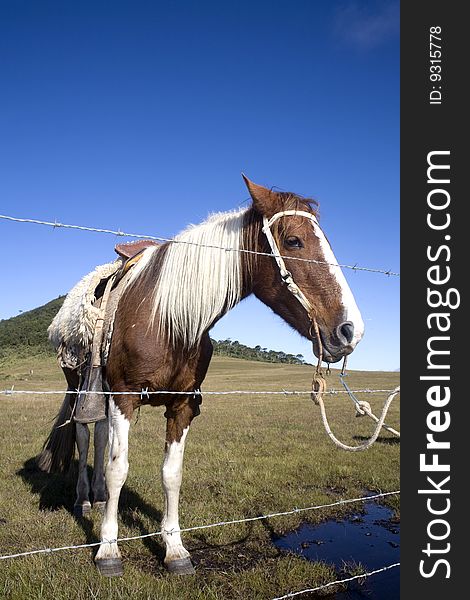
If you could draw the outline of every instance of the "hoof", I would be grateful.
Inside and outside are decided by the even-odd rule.
[[[101,575],[107,577],[118,577],[123,575],[123,569],[122,562],[120,558],[111,558],[107,559],[96,559],[95,563]]]
[[[190,575],[195,574],[195,570],[189,557],[186,558],[178,559],[165,563],[165,566],[169,573],[177,575]]]
[[[104,514],[106,505],[106,501],[97,501],[93,503],[93,509],[96,509],[99,513]]]
[[[85,502],[81,504],[75,504],[73,508],[73,513],[75,517],[79,517],[80,518],[90,514],[91,510],[91,503],[89,502]]]

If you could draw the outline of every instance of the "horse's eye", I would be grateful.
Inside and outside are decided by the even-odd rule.
[[[303,246],[302,242],[298,237],[294,236],[290,236],[285,239],[284,243],[287,248],[302,248]]]

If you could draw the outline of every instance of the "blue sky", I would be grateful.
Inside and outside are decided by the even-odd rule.
[[[0,214],[49,220],[169,237],[213,212],[234,209],[249,202],[240,172],[257,182],[317,198],[323,226],[339,262],[399,271],[399,51],[398,2],[381,1],[290,1],[187,2],[3,0],[0,4]],[[0,221],[3,252],[0,305],[0,318],[8,318],[63,294],[96,265],[112,260],[115,237]],[[363,272],[345,272],[367,325],[365,337],[348,362],[350,368],[394,370],[399,367],[399,278]],[[250,298],[231,312],[212,331],[213,337],[297,353],[312,361],[311,346],[255,299]]]

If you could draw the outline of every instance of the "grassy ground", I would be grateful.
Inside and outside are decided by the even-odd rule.
[[[180,509],[180,524],[185,527],[263,514],[360,496],[367,491],[392,491],[399,487],[399,444],[386,432],[368,452],[349,453],[336,449],[326,435],[321,424],[319,410],[308,397],[260,396],[207,396],[202,404],[202,414],[192,424],[187,444]],[[101,579],[92,563],[93,551],[86,549],[1,561],[0,597],[11,599],[161,598],[166,599],[266,599],[336,579],[332,566],[308,562],[291,554],[281,553],[271,543],[271,535],[295,528],[303,520],[315,522],[338,516],[352,508],[345,506],[250,523],[184,533],[183,539],[196,565],[197,575],[185,578],[169,576],[162,568],[163,550],[159,536],[121,544],[125,571],[123,579]],[[101,517],[96,514],[80,520],[73,517],[74,473],[66,477],[41,475],[31,468],[31,459],[39,452],[62,398],[55,396],[0,396],[2,407],[0,415],[0,555],[32,549],[97,541]],[[130,474],[121,496],[120,537],[159,531],[163,503],[160,475],[164,437],[163,409],[144,407],[130,431]],[[206,390],[249,389],[253,390],[310,389],[312,367],[259,363],[227,358],[214,358],[204,386]],[[0,365],[0,389],[63,389],[63,379],[53,359],[41,358],[6,360]],[[325,397],[330,421],[336,436],[355,445],[372,432],[371,420],[355,419],[352,403],[343,395]],[[394,388],[398,383],[399,373],[350,372],[350,388]],[[397,397],[387,420],[392,427],[399,428],[399,401]],[[366,395],[376,413],[380,411],[385,395]],[[328,386],[339,389],[338,376],[333,372]],[[386,502],[398,511],[399,497],[391,496]]]

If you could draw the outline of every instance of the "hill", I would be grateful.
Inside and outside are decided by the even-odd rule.
[[[26,312],[12,318],[0,321],[0,358],[4,357],[9,354],[16,353],[21,356],[26,356],[38,353],[45,354],[54,354],[53,350],[47,338],[47,328],[62,305],[65,297],[62,296],[53,300],[42,306]]]
[[[22,357],[31,356],[37,354],[54,354],[53,350],[47,338],[47,328],[62,305],[65,296],[61,296],[42,306],[8,319],[0,321],[0,359],[12,354]],[[228,339],[223,341],[212,340],[214,347],[214,354],[218,355],[257,361],[276,363],[295,364],[306,364],[302,355],[294,355],[279,351],[270,350],[261,346],[251,347]]]

